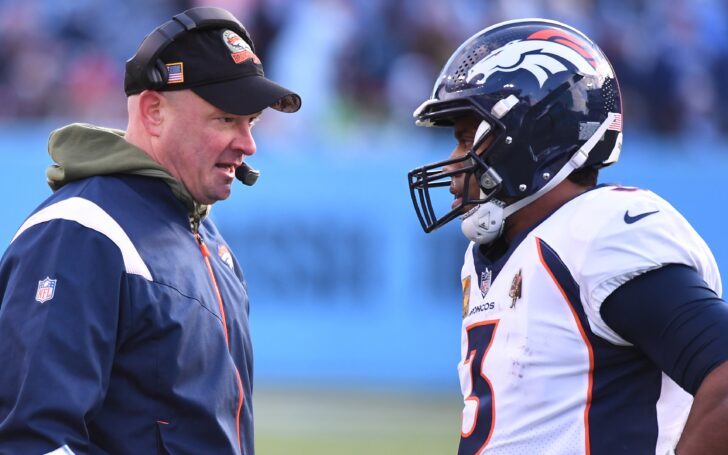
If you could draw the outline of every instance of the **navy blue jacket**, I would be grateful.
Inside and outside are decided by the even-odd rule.
[[[0,454],[42,454],[66,444],[77,454],[253,454],[252,391],[252,356],[248,325],[248,301],[245,281],[238,265],[211,220],[202,220],[198,240],[191,229],[186,208],[161,179],[129,175],[114,175],[88,178],[67,184],[46,200],[22,226],[0,262]]]

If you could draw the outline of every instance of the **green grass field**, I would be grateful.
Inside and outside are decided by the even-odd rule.
[[[424,392],[417,394],[413,392],[404,393],[364,391],[354,392],[303,389],[291,391],[269,388],[257,389],[254,396],[256,436],[256,452],[260,455],[294,454],[307,455],[359,454],[406,455],[439,455],[456,453],[460,427],[460,399],[456,391],[447,395]]]

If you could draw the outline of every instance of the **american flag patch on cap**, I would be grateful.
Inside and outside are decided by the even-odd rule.
[[[612,122],[608,125],[607,129],[610,130],[618,131],[622,132],[622,115],[618,113],[614,113]]]
[[[184,81],[183,62],[177,62],[175,63],[166,64],[168,71],[168,78],[167,83],[172,84],[183,83]]]

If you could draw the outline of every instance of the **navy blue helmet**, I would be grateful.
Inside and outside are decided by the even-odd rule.
[[[451,127],[459,116],[474,115],[480,122],[473,146],[466,156],[438,162],[412,170],[408,175],[411,195],[419,219],[425,232],[429,232],[465,213],[466,208],[502,198],[519,201],[505,208],[507,216],[531,202],[561,182],[574,170],[589,167],[599,168],[617,161],[621,149],[622,112],[620,91],[613,68],[600,48],[581,32],[562,23],[540,19],[526,19],[500,23],[479,32],[464,42],[451,56],[437,79],[431,97],[414,112],[417,125]],[[478,179],[481,191],[477,194],[463,194],[462,203],[440,215],[433,206],[430,189],[449,186],[454,175]],[[489,136],[494,140],[483,150],[478,149]],[[442,169],[460,163],[456,170]]]

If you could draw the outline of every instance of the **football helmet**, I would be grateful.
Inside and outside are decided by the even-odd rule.
[[[479,122],[472,148],[465,156],[432,163],[413,170],[408,174],[411,197],[424,232],[431,232],[460,215],[465,236],[480,244],[490,243],[500,235],[506,218],[553,188],[575,170],[590,167],[600,168],[617,161],[621,149],[622,114],[620,90],[612,66],[598,46],[580,31],[559,22],[541,19],[525,19],[500,23],[479,32],[464,42],[452,55],[437,78],[431,97],[415,110],[416,125],[451,127],[460,116],[474,115]],[[455,207],[436,211],[430,189],[449,187],[452,179],[460,174],[465,180],[462,202]],[[479,194],[468,194],[468,181],[476,178],[480,188]],[[487,138],[490,144],[482,147]]]

